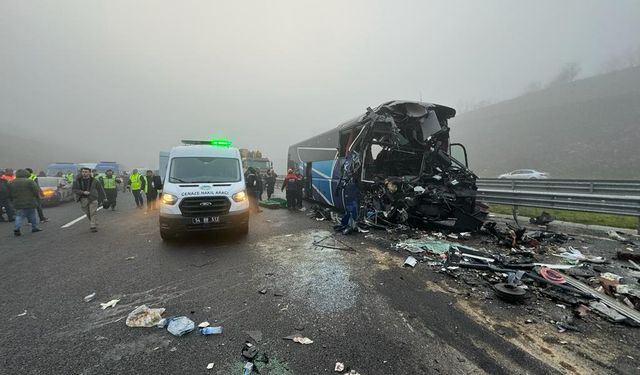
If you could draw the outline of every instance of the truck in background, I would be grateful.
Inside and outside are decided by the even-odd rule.
[[[244,149],[239,149],[242,160],[243,171],[245,171],[250,167],[260,170],[260,174],[264,177],[269,169],[273,168],[272,162],[267,158],[263,157],[261,151],[257,150]]]

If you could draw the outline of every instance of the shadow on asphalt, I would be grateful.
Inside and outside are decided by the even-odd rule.
[[[211,232],[197,232],[180,235],[168,241],[163,241],[160,246],[165,250],[174,251],[202,251],[203,249],[210,250],[222,249],[248,243],[248,236],[235,233],[231,231],[215,231]]]

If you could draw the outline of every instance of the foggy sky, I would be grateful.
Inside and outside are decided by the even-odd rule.
[[[609,56],[624,54],[640,46],[640,0],[502,1],[164,1],[156,0],[62,1],[0,0],[0,132],[25,134],[60,147],[72,146],[92,151],[103,160],[116,160],[130,167],[157,166],[158,152],[179,144],[180,140],[229,137],[236,147],[259,148],[283,170],[288,145],[328,129],[366,109],[392,99],[419,99],[454,106],[464,102],[506,99],[520,94],[531,81],[548,81],[566,62],[580,62],[583,76],[593,75]],[[75,162],[94,161],[83,155],[77,155]],[[0,159],[11,160],[0,148]]]

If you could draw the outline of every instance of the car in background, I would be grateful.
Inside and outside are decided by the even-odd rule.
[[[57,205],[64,202],[73,201],[74,197],[72,191],[72,184],[68,183],[64,178],[58,177],[38,177],[38,181],[41,191],[41,200],[43,205]]]
[[[519,170],[515,170],[508,173],[502,174],[497,177],[500,179],[545,179],[549,178],[548,173],[538,171],[530,169],[521,169]]]
[[[57,162],[48,165],[46,169],[46,176],[53,177],[65,176],[67,174],[71,172],[75,177],[79,171],[79,167],[77,164],[69,162]]]

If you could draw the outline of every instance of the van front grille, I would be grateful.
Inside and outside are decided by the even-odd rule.
[[[179,207],[183,216],[188,217],[206,217],[223,215],[228,213],[231,205],[231,203],[227,197],[190,197],[182,200]]]

